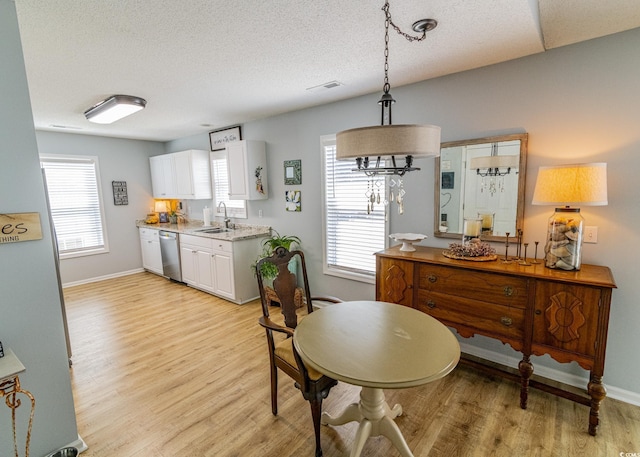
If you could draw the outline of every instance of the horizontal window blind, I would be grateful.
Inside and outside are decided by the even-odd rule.
[[[219,216],[224,216],[224,211],[222,208],[218,209],[219,202],[224,202],[227,209],[227,216],[232,217],[247,218],[246,207],[246,202],[243,200],[233,200],[229,199],[229,185],[227,160],[225,154],[220,154],[212,157],[211,162],[211,166],[213,177],[213,187],[215,210],[215,214]]]
[[[384,178],[368,178],[364,174],[351,171],[355,166],[355,161],[339,161],[335,159],[336,147],[334,142],[324,142],[325,192],[325,255],[327,268],[371,276],[375,274],[375,258],[373,254],[385,248],[385,208],[383,202],[386,194]],[[368,208],[368,200],[373,192],[375,203]],[[378,194],[380,194],[380,202],[378,205]]]
[[[106,241],[97,163],[97,157],[62,157],[56,158],[48,156],[41,158],[41,165],[45,171],[50,209],[57,239],[59,252],[61,256],[88,251],[104,251],[106,247]]]

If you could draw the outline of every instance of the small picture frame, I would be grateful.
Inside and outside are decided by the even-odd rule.
[[[225,144],[231,142],[235,141],[239,141],[242,139],[241,132],[241,125],[236,125],[238,126],[229,127],[222,129],[216,130],[209,133],[211,151],[221,150],[225,148]]]
[[[113,196],[114,200],[114,205],[119,206],[124,205],[128,205],[128,200],[127,185],[126,181],[112,181]]]
[[[286,204],[286,211],[293,212],[301,212],[301,190],[285,190]]]
[[[441,185],[441,189],[454,189],[454,182],[455,172],[442,172]]]
[[[299,185],[302,183],[301,166],[301,160],[288,160],[284,161],[284,181],[285,185]]]

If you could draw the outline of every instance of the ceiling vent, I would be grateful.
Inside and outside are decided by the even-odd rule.
[[[306,90],[310,92],[321,92],[341,86],[345,85],[344,84],[338,81],[334,80],[320,85],[308,88]]]

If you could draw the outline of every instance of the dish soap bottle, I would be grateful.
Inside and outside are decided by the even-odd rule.
[[[203,225],[206,226],[210,226],[211,224],[211,213],[209,208],[208,207],[206,205],[203,211]]]

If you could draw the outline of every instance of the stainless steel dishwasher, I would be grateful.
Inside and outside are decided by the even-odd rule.
[[[179,245],[179,238],[177,233],[164,231],[159,231],[160,246],[163,268],[163,275],[175,281],[182,282],[180,258]]]

